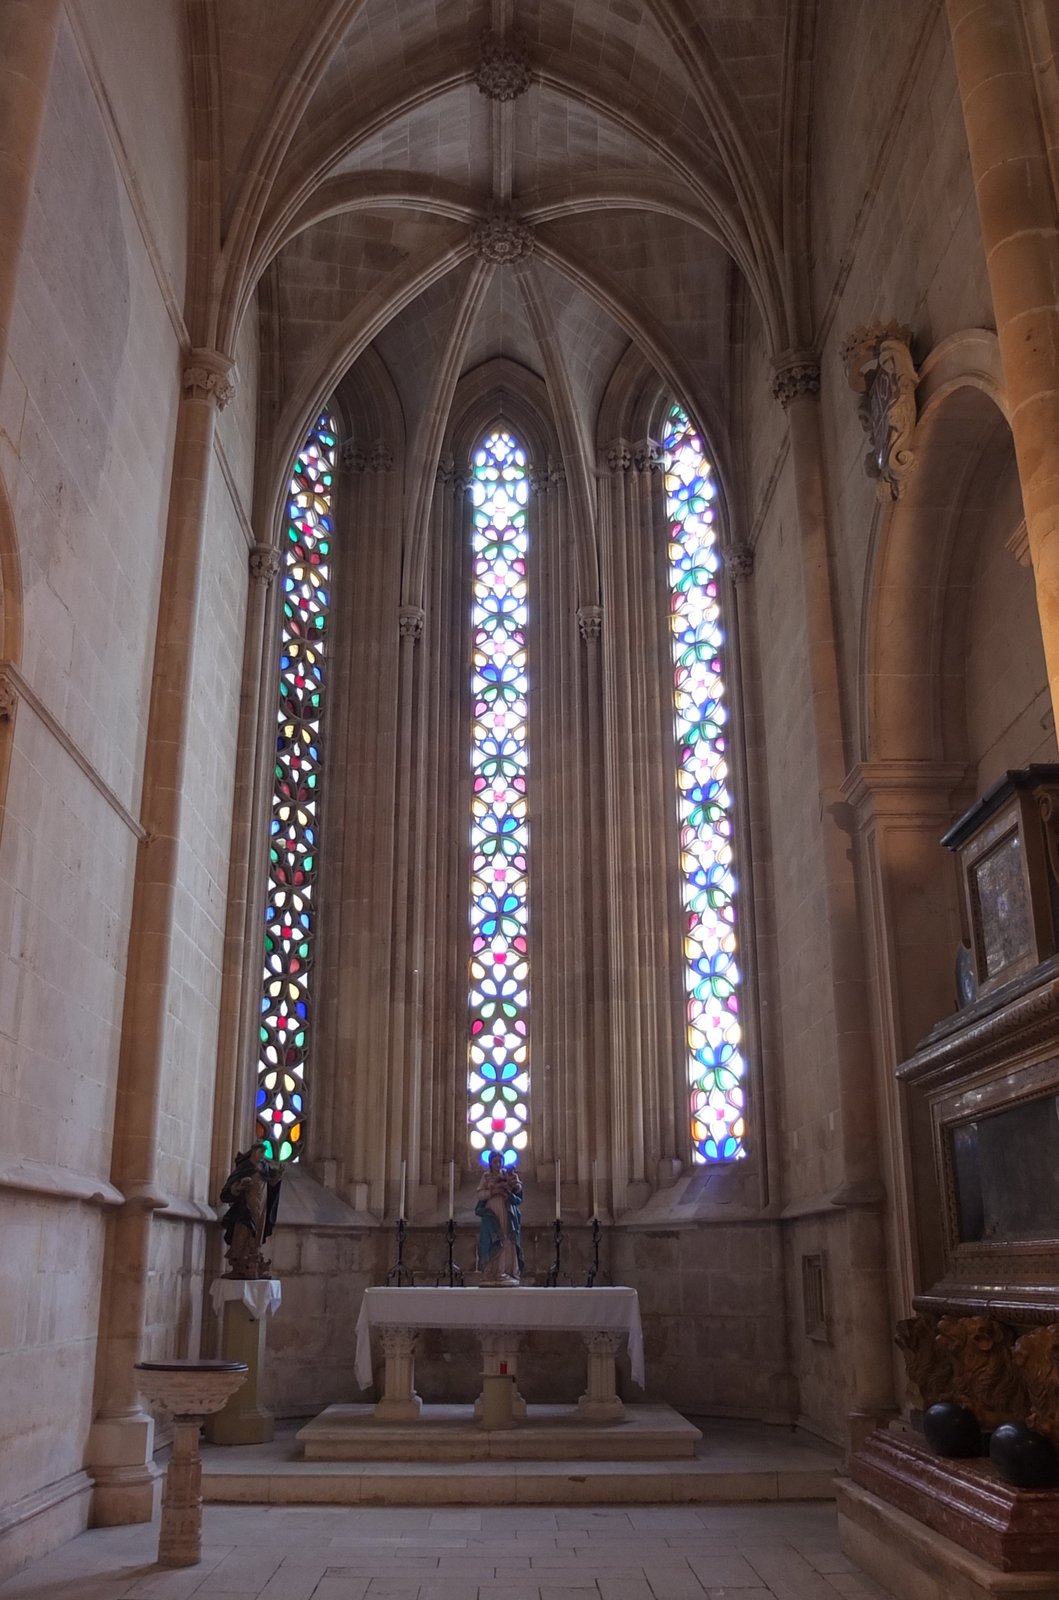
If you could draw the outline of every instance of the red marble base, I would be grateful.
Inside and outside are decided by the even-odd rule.
[[[934,1455],[923,1442],[905,1432],[879,1430],[869,1436],[861,1450],[850,1457],[849,1474],[857,1484],[1004,1572],[1059,1571],[1059,1490],[1033,1491],[1017,1490],[1000,1480],[987,1459],[951,1460]]]

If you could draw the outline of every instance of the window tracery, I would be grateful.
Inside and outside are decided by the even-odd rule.
[[[266,916],[265,961],[259,1028],[260,1046],[257,1097],[257,1137],[265,1141],[267,1158],[281,1162],[297,1159],[305,1127],[306,1070],[311,1046],[311,979],[316,916],[314,894],[317,877],[321,762],[320,735],[326,685],[326,657],[333,534],[332,508],[337,436],[332,418],[320,415],[297,459],[290,484],[282,565],[283,614],[279,664],[279,692]]]
[[[528,715],[526,661],[527,585],[526,581],[528,476],[525,452],[511,434],[498,428],[487,435],[474,455],[470,488],[473,509],[472,646],[472,748],[470,1028],[468,1072],[470,1143],[484,1164],[498,1150],[506,1167],[514,1164],[528,1143],[529,1042],[528,853],[529,841],[526,793]]]
[[[745,1072],[740,1021],[740,977],[737,963],[736,888],[732,857],[732,801],[729,778],[723,630],[719,594],[720,551],[717,544],[713,501],[716,491],[702,442],[683,409],[675,405],[668,415],[664,453],[673,661],[681,881],[684,927],[686,1018],[693,1159],[697,1162],[737,1159],[745,1155]]]

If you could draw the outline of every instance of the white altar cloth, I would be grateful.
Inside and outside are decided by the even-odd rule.
[[[366,1289],[356,1328],[355,1376],[361,1389],[369,1387],[373,1379],[370,1340],[372,1327],[449,1328],[492,1332],[546,1330],[627,1333],[632,1377],[641,1388],[645,1387],[643,1339],[637,1292],[629,1287],[438,1287],[379,1287]]]
[[[239,1301],[246,1307],[253,1321],[259,1321],[270,1312],[274,1314],[280,1307],[282,1294],[280,1279],[243,1280],[231,1278],[218,1278],[212,1283],[210,1292],[215,1314],[220,1319],[223,1303],[230,1301]]]

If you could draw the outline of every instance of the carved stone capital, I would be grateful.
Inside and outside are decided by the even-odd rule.
[[[577,609],[577,619],[582,639],[586,642],[598,642],[601,637],[603,612],[601,605],[586,605]]]
[[[622,1343],[621,1336],[610,1331],[598,1330],[584,1335],[584,1344],[591,1355],[608,1357],[612,1358],[617,1355]]]
[[[340,468],[346,472],[390,472],[394,467],[394,451],[385,439],[377,439],[369,445],[350,440],[343,443],[340,449]]]
[[[534,230],[531,224],[506,207],[496,206],[491,208],[471,227],[471,243],[476,254],[489,262],[502,265],[512,263],[530,254],[534,245]]]
[[[817,397],[820,391],[820,363],[812,352],[798,351],[781,358],[777,363],[772,382],[772,393],[785,410],[795,400],[807,397]]]
[[[911,330],[895,321],[858,326],[844,343],[840,352],[850,387],[858,396],[857,414],[870,443],[864,462],[866,474],[875,481],[878,501],[891,504],[901,497],[907,479],[919,465],[911,446],[917,418],[915,394],[918,376],[910,351]]]
[[[14,718],[18,702],[18,694],[9,674],[4,670],[0,675],[0,721],[10,721]]]
[[[281,555],[272,545],[255,544],[249,552],[249,567],[251,578],[256,583],[266,587],[278,575],[281,567]]]
[[[191,351],[182,375],[182,385],[184,392],[197,399],[212,399],[219,411],[224,409],[235,396],[235,366],[231,359],[212,349],[197,348]]]
[[[475,72],[475,81],[480,91],[490,99],[503,102],[517,99],[530,88],[531,75],[523,42],[518,34],[505,38],[490,32],[481,34],[479,45],[479,57]]]
[[[419,1330],[402,1326],[382,1325],[378,1330],[384,1354],[388,1359],[411,1358],[416,1352]]]
[[[419,640],[423,631],[425,620],[425,613],[423,608],[410,605],[400,606],[398,614],[399,632],[401,639],[410,639],[414,642]]]
[[[664,459],[660,446],[652,440],[646,438],[636,444],[632,453],[632,466],[639,472],[656,472],[664,469]]]
[[[755,555],[753,548],[745,544],[728,546],[721,552],[725,573],[736,585],[750,579],[754,571]]]
[[[623,438],[616,438],[605,447],[604,454],[608,469],[613,473],[621,471],[626,471],[631,467],[633,459],[633,451],[628,441]]]

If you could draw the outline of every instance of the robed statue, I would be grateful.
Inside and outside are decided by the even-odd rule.
[[[494,1151],[478,1185],[475,1212],[480,1219],[479,1258],[483,1285],[518,1285],[524,1268],[521,1234],[520,1210],[523,1197],[523,1187],[515,1167],[505,1168],[500,1153]]]
[[[273,1231],[277,1214],[281,1182],[280,1171],[265,1160],[265,1144],[256,1141],[248,1151],[237,1153],[235,1166],[221,1190],[220,1199],[229,1206],[222,1220],[229,1269],[226,1276],[237,1279],[262,1279],[270,1277],[271,1261],[262,1256],[261,1247]]]

